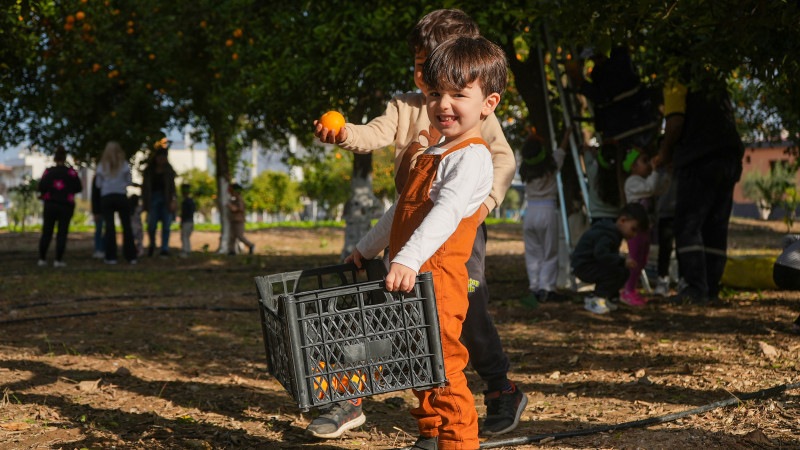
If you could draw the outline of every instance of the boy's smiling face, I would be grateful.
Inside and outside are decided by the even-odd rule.
[[[476,80],[459,90],[430,88],[426,96],[427,112],[432,124],[445,138],[444,143],[459,142],[472,137],[479,137],[482,118],[492,113],[499,102],[500,98],[499,94],[493,93],[485,97],[481,88],[480,80]]]
[[[428,90],[427,86],[422,79],[422,68],[428,56],[427,52],[423,50],[415,52],[414,58],[414,81],[416,85],[421,91],[423,95],[427,95]]]

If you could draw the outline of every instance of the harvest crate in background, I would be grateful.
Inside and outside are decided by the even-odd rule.
[[[411,388],[421,389],[445,384],[445,379],[438,317],[432,277],[429,272],[419,274],[413,290],[409,293],[387,292],[383,279],[387,273],[381,260],[365,261],[364,270],[348,264],[256,277],[262,327],[269,371],[297,401],[300,408],[305,409],[338,401]]]

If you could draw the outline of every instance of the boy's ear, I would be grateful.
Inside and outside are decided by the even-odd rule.
[[[500,101],[501,96],[497,93],[491,93],[485,100],[481,112],[481,117],[484,118],[493,113]]]

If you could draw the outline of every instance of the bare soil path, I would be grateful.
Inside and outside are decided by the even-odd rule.
[[[229,257],[202,250],[217,248],[217,233],[196,232],[192,243],[197,250],[191,257],[144,258],[136,265],[109,266],[91,258],[91,234],[72,234],[63,269],[36,266],[37,233],[2,233],[0,241],[0,448],[19,449],[145,448],[384,449],[411,444],[416,438],[415,425],[407,411],[414,397],[405,391],[365,399],[366,425],[332,441],[316,441],[302,434],[312,415],[299,412],[294,401],[266,371],[253,276],[336,264],[342,244],[342,230],[281,228],[248,233],[257,244],[256,255]],[[673,413],[776,385],[800,381],[800,336],[790,333],[790,323],[800,312],[800,292],[730,290],[723,301],[708,307],[674,306],[655,299],[645,308],[624,308],[603,317],[584,312],[579,296],[569,302],[544,304],[536,310],[525,309],[517,302],[527,287],[519,224],[491,226],[486,271],[492,297],[491,309],[511,363],[511,376],[530,397],[519,428],[502,439],[594,427]],[[767,399],[747,402],[662,425],[526,445],[517,448],[800,448],[800,389]],[[731,226],[731,252],[778,253],[781,227],[738,221]],[[482,384],[473,370],[467,370],[480,415],[484,414]],[[173,232],[172,244],[177,247],[180,237]]]

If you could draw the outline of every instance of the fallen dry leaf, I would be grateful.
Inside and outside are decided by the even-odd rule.
[[[1,428],[12,431],[18,431],[25,430],[31,428],[31,425],[27,423],[23,422],[10,422],[12,423],[8,423],[0,424],[0,428]]]
[[[774,359],[779,355],[775,347],[762,341],[759,341],[759,346],[761,351],[764,356],[770,359]]]
[[[98,390],[102,379],[98,379],[93,381],[82,381],[78,383],[77,387],[80,391],[87,392],[92,392]]]

